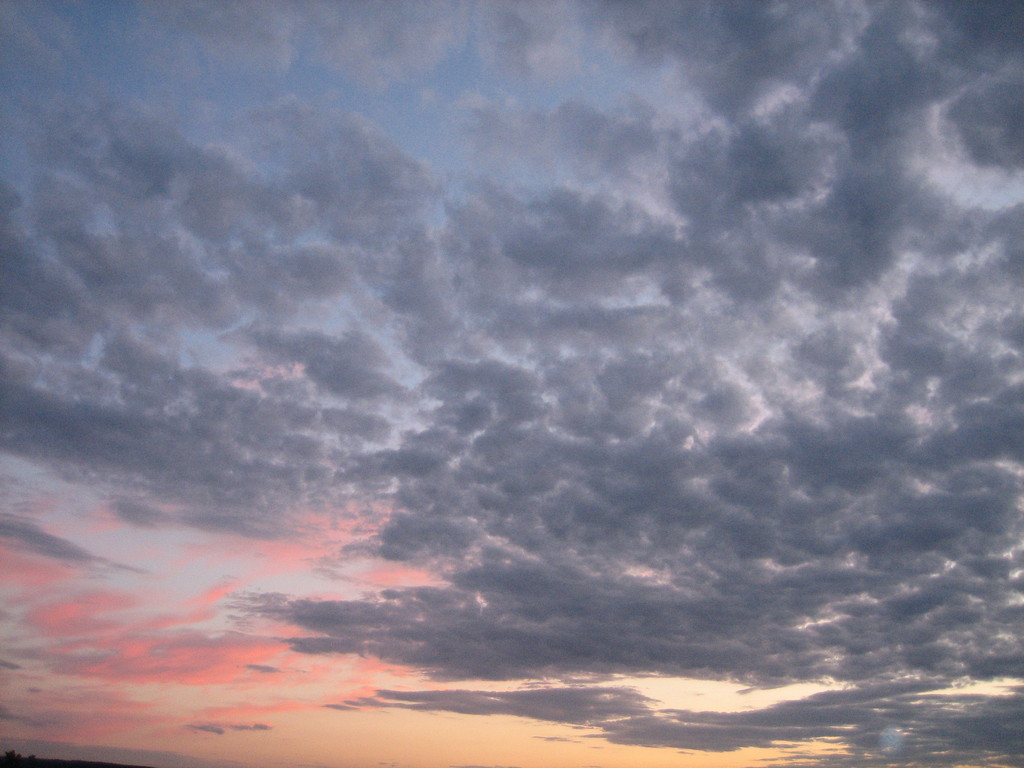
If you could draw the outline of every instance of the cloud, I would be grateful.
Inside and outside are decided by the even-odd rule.
[[[967,564],[939,580],[919,571],[942,541],[923,528],[921,544],[905,541],[908,534],[897,531],[856,542],[864,559],[885,570],[875,576],[839,561],[850,557],[846,548],[832,562],[778,570],[762,561],[768,546],[758,541],[756,524],[738,516],[717,536],[718,566],[730,581],[695,594],[687,591],[681,577],[697,577],[676,565],[678,584],[655,585],[535,562],[487,562],[451,575],[452,586],[383,591],[376,602],[252,599],[249,608],[318,634],[290,640],[293,649],[305,652],[371,653],[386,660],[426,668],[441,678],[511,679],[574,672],[642,672],[746,678],[754,682],[791,682],[810,676],[858,680],[881,674],[915,673],[988,676],[1016,673],[1017,643],[1002,641],[1008,655],[997,662],[982,638],[1000,628],[1014,614],[1012,590],[974,574]],[[734,573],[727,564],[735,557],[749,573]],[[901,570],[900,593],[885,583]],[[903,536],[899,549],[885,546]],[[948,647],[952,637],[959,638],[956,651]],[[896,564],[898,554],[910,561]],[[704,554],[704,568],[713,553]]]
[[[333,704],[519,716],[592,727],[614,742],[713,752],[793,743],[842,745],[848,766],[877,760],[881,734],[896,728],[907,760],[1010,764],[1015,750],[1008,724],[1020,693],[968,694],[965,685],[1024,678],[1021,517],[1024,411],[1019,188],[983,201],[938,183],[941,162],[1017,180],[1022,162],[1018,95],[1024,64],[1013,29],[1020,12],[994,4],[721,2],[459,7],[432,4],[358,5],[146,6],[146,24],[228,52],[253,48],[270,97],[193,122],[115,95],[57,95],[19,111],[32,174],[12,176],[0,193],[0,448],[95,489],[116,520],[156,536],[176,526],[274,541],[304,541],[312,511],[327,522],[363,514],[360,542],[316,555],[338,575],[346,557],[374,555],[424,579],[331,598],[255,590],[232,604],[239,621],[272,620],[280,637],[134,632],[54,657],[61,671],[110,680],[222,682],[250,672],[271,674],[282,644],[307,655],[370,655],[444,681],[518,681],[517,691],[388,690]],[[679,711],[614,685],[615,675],[686,676],[764,686],[823,680],[837,690],[741,713]],[[451,136],[408,137],[418,112],[382,105],[476,59],[491,61],[486,77],[434,102]],[[31,517],[5,516],[0,534],[38,556],[79,567],[102,561]],[[352,76],[331,98],[274,79],[328,66]],[[104,619],[55,609],[34,618],[68,629]],[[377,89],[381,106],[359,115],[327,104],[361,105],[358,82]],[[610,94],[540,80],[553,66]],[[189,727],[214,734],[237,728],[212,718]],[[515,99],[527,79],[543,96]],[[596,51],[622,57],[587,68]]]
[[[399,394],[401,387],[378,369],[387,363],[381,348],[365,333],[349,332],[338,340],[313,332],[300,335],[286,335],[269,332],[256,332],[253,340],[271,361],[300,364],[308,378],[331,393],[357,400]]]
[[[539,172],[556,164],[582,188],[595,188],[610,192],[618,198],[657,195],[664,182],[664,163],[678,145],[683,128],[644,100],[634,97],[621,104],[602,109],[583,99],[571,98],[547,109],[528,108],[482,100],[466,105],[466,134],[476,162],[490,177],[517,176],[527,167]]]
[[[188,724],[187,728],[196,731],[210,733],[217,735],[224,735],[226,732],[224,727],[212,724]]]
[[[282,672],[279,668],[267,665],[253,664],[246,664],[244,668],[263,674],[274,674]]]
[[[0,513],[0,537],[8,539],[31,552],[71,566],[96,567],[100,568],[143,573],[140,569],[94,555],[75,543],[46,531],[29,518],[6,513]]]
[[[328,3],[312,6],[311,26],[318,32],[320,49],[324,59],[372,87],[380,88],[397,81],[414,80],[429,71],[462,42],[468,26],[468,5],[457,0],[445,0],[439,3],[410,0],[392,5],[385,13],[372,2],[357,3],[350,14],[340,15]]]
[[[165,513],[141,502],[130,499],[116,499],[110,504],[116,516],[120,519],[131,524],[142,527],[153,527],[167,522],[169,518]]]
[[[463,714],[482,715],[504,714],[541,720],[578,724],[582,725],[632,715],[646,710],[647,698],[628,688],[580,687],[576,688],[543,688],[505,692],[450,689],[446,690],[413,692],[378,690],[373,697],[357,700],[351,703],[361,706],[373,706],[455,712]]]
[[[510,4],[483,4],[479,9],[483,18],[482,53],[490,66],[499,68],[513,76],[551,80],[563,80],[575,73],[581,65],[579,54],[580,38],[578,21],[575,17],[576,9],[569,3],[551,3],[539,8],[520,8]]]
[[[308,331],[211,338],[222,354],[248,364],[238,370],[249,389],[203,367],[185,365],[165,352],[175,332],[218,334],[228,325],[253,314],[275,324],[301,306],[341,295],[360,271],[373,281],[386,265],[361,250],[404,217],[413,223],[435,194],[436,184],[425,167],[402,154],[368,124],[351,116],[328,117],[293,101],[267,105],[251,116],[256,132],[250,149],[262,162],[254,166],[230,148],[195,144],[161,117],[107,101],[54,105],[34,146],[38,180],[30,200],[12,191],[4,194],[7,286],[19,286],[3,304],[7,325],[1,372],[6,392],[2,441],[5,450],[113,473],[122,485],[176,497],[185,518],[213,528],[237,525],[267,534],[277,523],[269,513],[246,524],[231,510],[274,507],[283,474],[292,474],[290,495],[301,485],[317,495],[329,489],[331,472],[309,467],[316,453],[327,459],[319,432],[334,432],[344,441],[385,437],[388,422],[364,409],[323,406],[304,382],[356,399],[399,394],[402,388],[379,369],[385,358],[365,330],[352,328],[343,342]],[[117,503],[115,513],[136,524],[161,521],[134,501]],[[261,373],[283,361],[302,363],[305,376],[282,381]],[[33,378],[39,348],[61,353],[48,359],[46,382]],[[236,497],[242,475],[250,475],[254,494]],[[100,355],[95,365],[78,365],[87,348]],[[192,426],[200,421],[214,430],[197,441]],[[266,400],[252,389],[274,385],[278,394]],[[283,440],[273,436],[288,421]],[[346,360],[333,359],[344,347]]]
[[[188,724],[187,728],[195,731],[209,733],[216,735],[223,735],[230,731],[267,731],[272,730],[272,726],[264,723],[244,724],[224,724],[204,723]]]
[[[0,705],[0,720],[13,721],[17,722],[24,719],[12,713],[6,706]]]
[[[795,8],[786,3],[773,3],[751,6],[741,2],[705,2],[671,7],[657,2],[634,3],[627,6],[609,2],[596,7],[596,12],[623,48],[645,63],[669,62],[678,67],[681,78],[694,84],[713,107],[728,112],[749,108],[774,88],[784,85],[807,87],[827,61],[830,50],[840,51],[857,30],[859,20],[856,7],[833,3],[820,4],[812,10]]]
[[[11,713],[12,726],[8,732],[19,733],[42,734],[58,732],[74,740],[93,739],[101,740],[117,734],[135,731],[162,725],[166,722],[164,717],[155,713],[150,703],[109,687],[96,688],[78,685],[64,687],[43,682],[45,687],[29,689],[30,696],[21,696],[15,713]],[[16,693],[19,687],[13,686],[9,689]],[[5,738],[5,744],[15,739]]]
[[[249,663],[263,666],[280,652],[280,644],[270,640],[237,632],[209,633],[188,629],[148,631],[108,619],[93,622],[72,616],[77,622],[55,626],[68,634],[51,636],[50,661],[51,667],[61,673],[102,680],[114,684],[155,683],[193,685],[216,685],[237,680]]]
[[[1012,754],[1013,727],[1007,715],[1020,704],[1018,691],[1004,696],[938,695],[922,692],[922,685],[911,683],[848,691],[826,692],[802,700],[775,705],[764,710],[736,713],[680,712],[665,716],[618,721],[608,726],[610,740],[619,743],[634,743],[716,751],[726,751],[752,745],[768,746],[777,742],[842,741],[853,748],[847,756],[834,755],[838,765],[873,765],[886,750],[886,737],[899,722],[901,760],[925,759],[935,764],[955,765],[973,753],[978,760],[1001,760]],[[987,721],[984,734],[967,735],[974,724]]]
[[[188,2],[172,7],[146,8],[147,13],[153,15],[158,29],[169,23],[198,38],[212,56],[262,64],[272,70],[283,70],[302,57],[311,36],[315,42],[312,59],[339,70],[363,84],[378,89],[417,77],[437,63],[461,40],[466,31],[466,13],[461,2],[424,3],[419,0],[403,0],[383,12],[372,3],[355,2],[341,15],[329,2],[298,2],[285,13],[272,2],[245,3],[228,2],[211,9],[203,3]]]
[[[0,536],[15,540],[35,553],[73,564],[88,564],[100,560],[76,544],[44,531],[30,519],[8,514],[4,514],[0,519]]]
[[[840,766],[874,765],[882,753],[895,751],[897,743],[891,734],[900,733],[898,744],[902,759],[929,759],[935,764],[954,766],[973,753],[976,759],[1004,759],[1012,753],[1016,734],[1013,713],[1020,704],[1019,687],[994,696],[952,692],[935,693],[929,680],[883,682],[824,692],[801,699],[786,701],[762,709],[728,712],[653,709],[653,701],[628,688],[541,688],[508,692],[465,690],[419,691],[377,691],[374,696],[354,701],[350,705],[377,706],[478,715],[501,714],[596,727],[613,743],[716,752],[726,752],[750,746],[769,747],[790,743],[827,742],[847,744],[849,752],[829,755]],[[971,729],[984,722],[983,733],[970,734]],[[943,743],[953,747],[943,753]]]

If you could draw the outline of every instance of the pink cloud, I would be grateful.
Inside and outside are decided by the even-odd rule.
[[[345,547],[375,531],[379,522],[367,520],[364,507],[352,504],[350,508],[327,514],[313,511],[296,512],[290,524],[292,529],[288,538],[257,541],[246,537],[226,533],[184,546],[172,567],[192,568],[197,563],[226,563],[237,573],[233,585],[236,590],[258,579],[277,575],[309,572],[311,565],[325,558],[335,557]]]
[[[211,685],[231,682],[243,676],[246,664],[266,665],[284,649],[278,641],[232,632],[212,636],[196,632],[181,631],[158,635],[144,634],[122,635],[99,642],[70,644],[63,647],[56,666],[59,672],[114,681],[155,682],[195,685]]]
[[[28,590],[37,590],[71,578],[77,574],[77,568],[46,557],[26,553],[12,548],[0,541],[0,577],[5,585],[18,587]]]
[[[84,593],[78,593],[62,600],[49,602],[35,607],[28,612],[28,620],[38,629],[50,637],[60,637],[101,634],[119,629],[124,624],[106,616],[108,614],[136,607],[139,603],[139,599],[121,592],[103,591],[93,591]]]
[[[386,564],[365,572],[359,575],[359,580],[369,585],[380,587],[407,586],[434,586],[443,583],[442,579],[426,570],[405,567],[397,565]]]
[[[155,704],[128,697],[116,689],[75,686],[40,690],[33,696],[19,701],[19,725],[29,732],[59,735],[61,739],[90,741],[97,740],[119,733],[134,732],[166,722],[166,718],[155,713]]]
[[[235,580],[223,580],[191,599],[186,600],[182,608],[189,606],[196,606],[177,613],[167,613],[158,615],[134,625],[138,630],[152,631],[199,624],[216,618],[218,614],[217,607],[221,600],[237,590],[239,583]]]
[[[155,603],[166,604],[166,596],[109,590],[96,590],[72,592],[58,599],[39,599],[44,595],[49,596],[50,590],[25,596],[24,602],[32,604],[26,615],[27,620],[42,636],[67,642],[74,638],[93,638],[111,633],[134,634],[185,627],[213,619],[217,616],[216,604],[235,589],[234,582],[221,582],[186,603],[179,611],[146,616],[145,611]]]
[[[222,599],[236,590],[238,586],[237,581],[233,579],[225,579],[208,588],[199,595],[188,601],[191,604],[207,607],[215,605]]]
[[[409,668],[399,666],[368,657],[361,657],[355,660],[355,665],[341,685],[333,686],[329,695],[320,702],[320,706],[331,706],[342,702],[373,698],[379,688],[400,688],[404,687],[396,680],[407,679],[414,681],[417,689],[431,687],[429,682],[423,680],[418,672]]]

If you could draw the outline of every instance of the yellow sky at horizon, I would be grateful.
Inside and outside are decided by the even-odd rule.
[[[743,768],[757,761],[784,758],[786,749],[745,748],[728,752],[700,752],[610,743],[595,728],[575,727],[503,715],[475,716],[450,713],[397,710],[338,711],[327,709],[312,709],[275,715],[272,739],[267,732],[226,732],[222,735],[198,732],[145,740],[150,749],[184,750],[205,760],[240,761],[250,768],[281,768],[300,765],[333,768],[364,768],[375,765],[399,768],[449,768],[453,766],[515,766],[523,768]],[[812,750],[831,751],[829,744],[799,746],[802,754]],[[118,739],[118,746],[137,746]]]

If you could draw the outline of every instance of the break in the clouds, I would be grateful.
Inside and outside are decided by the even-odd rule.
[[[339,719],[380,709],[516,717],[583,728],[616,745],[710,752],[786,747],[773,764],[812,766],[826,748],[830,765],[1019,765],[1024,659],[1024,250],[1024,12],[1013,2],[836,2],[815,3],[233,3],[3,4],[3,176],[0,188],[0,443],[12,479],[46,477],[92,494],[92,505],[28,504],[14,492],[0,534],[16,550],[79,569],[116,562],[150,565],[98,533],[113,526],[138,543],[242,537],[255,549],[329,542],[287,561],[302,564],[310,583],[242,581],[219,607],[236,627],[262,636],[126,633],[148,647],[235,642],[261,650],[236,671],[275,687],[291,674],[265,647],[317,665],[372,658],[419,677],[417,686],[363,687],[302,701]],[[759,688],[815,683],[821,692],[740,711],[677,709],[622,681],[657,677],[720,681]],[[130,679],[133,671],[70,641],[51,649],[61,674]],[[368,559],[415,578],[334,590],[314,581]],[[252,725],[195,709],[179,718],[189,732],[271,731],[256,709]],[[23,658],[8,653],[4,674],[19,675]],[[38,621],[30,606],[4,620]],[[141,658],[135,671],[167,679]]]

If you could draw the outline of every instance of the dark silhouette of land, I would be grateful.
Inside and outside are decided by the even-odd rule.
[[[47,758],[40,758],[33,755],[25,757],[14,751],[7,751],[0,762],[1,768],[153,768],[149,766],[140,766],[106,762],[100,762],[80,760],[71,760]]]

